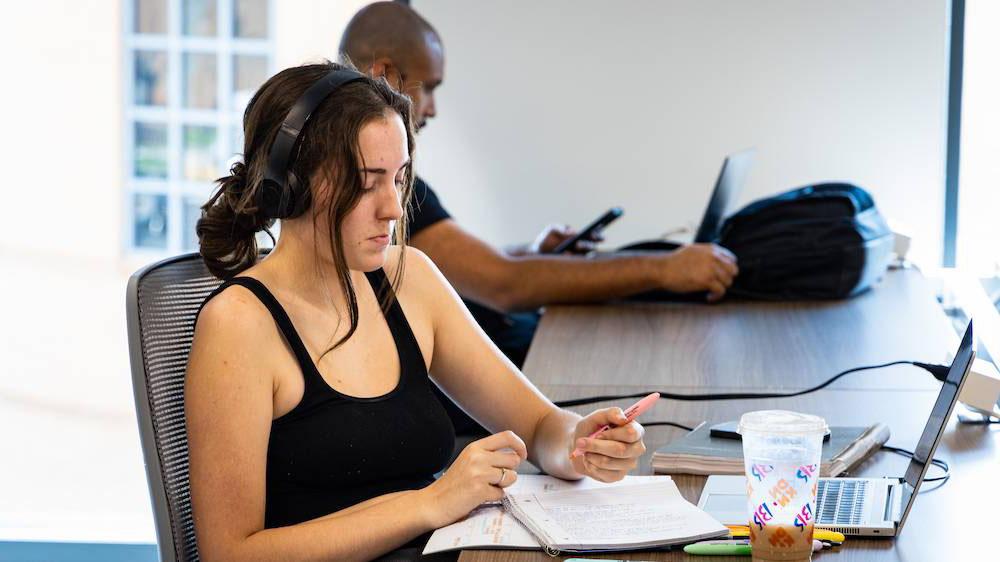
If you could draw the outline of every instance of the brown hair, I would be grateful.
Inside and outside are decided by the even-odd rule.
[[[358,318],[357,299],[345,258],[341,229],[344,218],[358,204],[363,192],[362,161],[358,141],[360,130],[370,122],[384,118],[393,111],[404,121],[411,163],[414,147],[410,100],[390,87],[385,79],[368,79],[341,86],[316,108],[303,130],[290,169],[300,180],[310,183],[311,200],[306,207],[307,216],[317,200],[326,207],[330,228],[328,240],[338,277],[349,307],[350,329],[328,352],[349,339],[356,329]],[[221,279],[229,279],[253,265],[260,256],[255,234],[262,231],[273,239],[270,229],[275,220],[265,218],[256,205],[270,148],[287,113],[307,88],[333,70],[354,67],[327,62],[285,69],[269,79],[255,94],[246,108],[243,123],[245,136],[243,160],[232,165],[229,175],[217,179],[218,189],[203,207],[196,229],[202,257],[211,273]],[[408,167],[401,194],[404,212],[395,229],[393,241],[404,249],[413,179],[412,168]],[[393,290],[398,288],[403,272],[402,259],[392,282]],[[394,291],[386,291],[381,304],[386,311],[392,302]],[[316,190],[318,184],[329,186],[321,195]]]

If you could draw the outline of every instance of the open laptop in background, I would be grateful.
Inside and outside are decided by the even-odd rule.
[[[733,206],[741,191],[757,150],[751,148],[734,154],[729,155],[725,158],[710,199],[693,241],[697,243],[711,243],[718,239],[724,219],[734,212]],[[688,293],[676,293],[664,290],[653,290],[625,297],[625,301],[656,302],[685,301],[690,302],[705,302],[707,293],[703,291]],[[652,251],[669,251],[679,249],[684,243],[664,240],[649,240],[620,247],[617,252]]]
[[[895,536],[900,533],[918,492],[968,374],[975,355],[973,348],[973,330],[971,320],[915,449],[915,453],[903,477],[865,478],[819,478],[818,486],[815,525],[819,528],[829,529],[851,536]],[[726,476],[714,475],[709,477],[701,495],[698,506],[724,524],[747,525],[747,485],[745,476]]]
[[[743,188],[748,173],[756,153],[756,149],[749,149],[727,156],[725,159],[710,200],[694,238],[694,243],[706,243],[713,242],[718,239],[723,221],[728,216],[734,211],[733,206]]]
[[[693,240],[696,243],[710,243],[718,239],[723,221],[734,211],[733,207],[742,189],[757,150],[753,148],[729,155],[725,158],[710,199]],[[662,240],[652,240],[633,244],[619,248],[619,251],[648,250],[669,250],[681,247],[681,243]]]

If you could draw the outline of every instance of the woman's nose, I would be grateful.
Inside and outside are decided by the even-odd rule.
[[[402,215],[403,211],[400,191],[396,186],[394,181],[390,181],[389,186],[382,190],[378,208],[379,219],[384,220],[398,220]]]

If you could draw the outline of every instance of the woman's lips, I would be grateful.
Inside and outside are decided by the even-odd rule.
[[[379,245],[389,245],[389,235],[379,235],[368,239],[372,241]]]

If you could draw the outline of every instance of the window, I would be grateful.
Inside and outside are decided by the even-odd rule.
[[[964,269],[981,276],[1000,276],[1000,222],[996,218],[1000,207],[1000,160],[996,157],[1000,146],[997,129],[1000,124],[1000,84],[995,68],[1000,41],[994,30],[1000,22],[1000,5],[982,0],[966,1],[965,25],[964,78],[962,109],[961,148],[960,154],[957,264]]]
[[[273,72],[272,0],[126,0],[124,22],[125,101],[124,118],[125,146],[125,238],[127,251],[173,254],[196,249],[197,241],[194,229],[202,205],[214,190],[213,181],[227,172],[228,164],[242,149],[242,112],[254,92]]]

